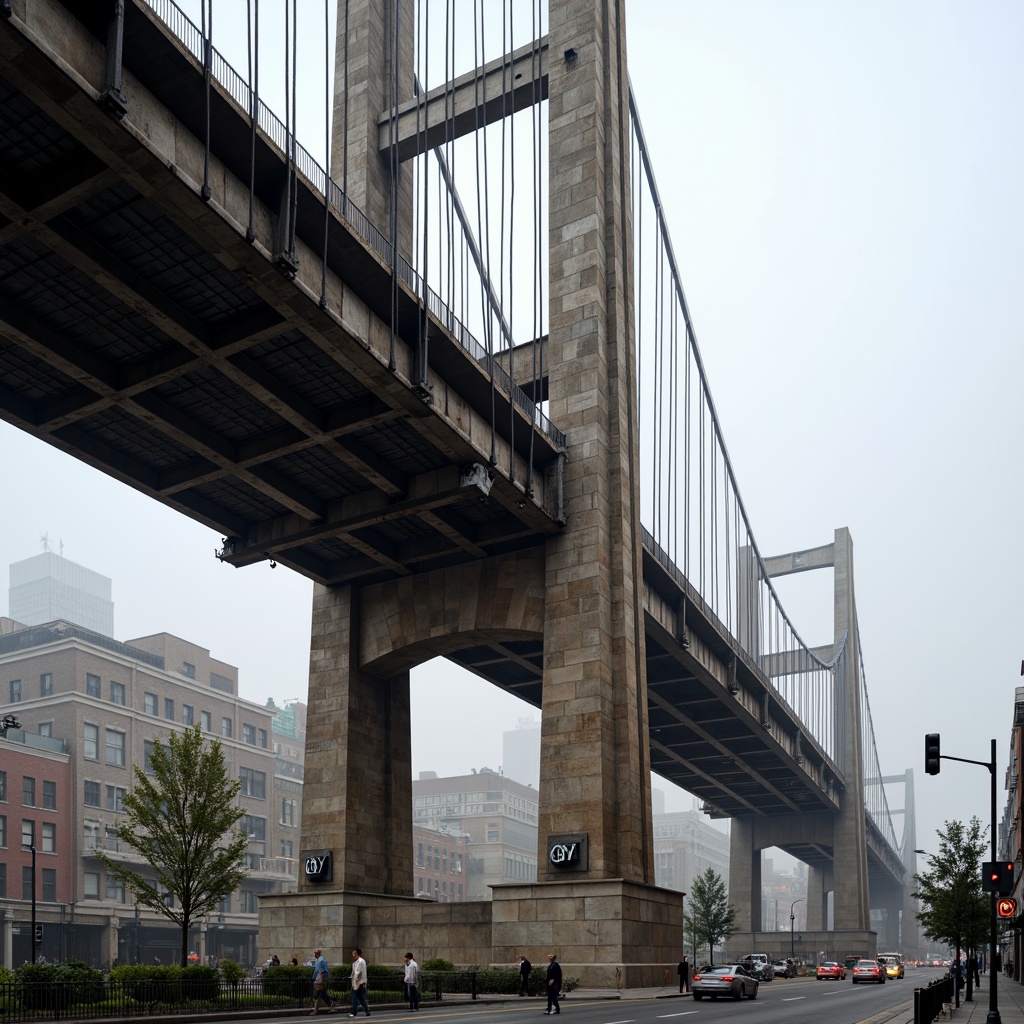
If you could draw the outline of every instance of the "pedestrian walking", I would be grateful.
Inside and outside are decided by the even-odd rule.
[[[354,948],[351,953],[352,959],[351,985],[352,991],[352,1011],[348,1017],[357,1017],[358,1009],[361,1004],[366,1016],[370,1015],[367,999],[367,966],[359,948]]]
[[[316,1015],[319,1011],[319,1005],[322,1000],[328,1009],[333,1012],[334,1006],[334,1001],[329,992],[329,965],[318,947],[314,952],[312,971],[313,1001],[312,1009],[309,1015]]]
[[[409,1011],[419,1012],[419,992],[418,988],[419,968],[411,952],[407,952],[404,957],[405,965],[404,981],[406,988],[406,993],[409,1003]]]
[[[521,956],[519,972],[520,976],[519,996],[530,996],[530,973],[532,969],[531,963],[525,956]]]
[[[562,983],[562,975],[561,968],[556,959],[555,953],[550,953],[547,958],[548,964],[546,979],[547,995],[547,1008],[544,1014],[560,1014],[560,1008],[558,998]]]
[[[688,956],[684,955],[683,959],[679,963],[677,970],[679,977],[679,992],[684,993],[689,991],[690,983],[690,965],[688,960]]]

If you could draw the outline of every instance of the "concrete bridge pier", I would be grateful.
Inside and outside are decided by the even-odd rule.
[[[534,959],[550,949],[583,985],[631,987],[662,984],[666,969],[674,972],[682,937],[681,894],[654,887],[637,437],[628,88],[624,0],[551,0],[549,40],[549,409],[568,437],[564,481],[565,532],[534,548],[376,587],[317,589],[314,600],[302,846],[304,864],[329,854],[334,878],[303,877],[297,894],[262,901],[260,942],[263,948],[362,947],[378,962],[398,962],[408,945],[463,963],[514,964],[525,950]],[[478,642],[526,635],[544,638],[537,884],[496,886],[492,903],[436,904],[413,898],[408,668],[432,655],[454,652]],[[406,231],[403,177],[378,152],[375,118],[389,106],[386,69],[392,59],[387,5],[352,0],[346,45],[340,39],[332,172],[347,174],[351,196],[371,213],[387,207],[401,250]],[[403,35],[397,48],[402,88],[411,87],[411,48]],[[400,25],[411,30],[407,0],[402,0]],[[549,857],[554,846],[572,850],[572,857]],[[348,53],[347,106],[343,62]]]

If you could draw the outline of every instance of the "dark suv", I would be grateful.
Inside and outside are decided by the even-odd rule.
[[[846,957],[844,965],[848,971],[852,971],[853,969],[862,957],[858,955],[851,955]]]

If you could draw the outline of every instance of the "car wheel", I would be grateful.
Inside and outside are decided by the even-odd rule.
[[[852,984],[856,985],[858,982],[856,978],[854,978],[852,982]]]
[[[739,1001],[745,997],[746,991],[746,987],[741,985],[737,993],[733,997],[734,1001]]]
[[[693,997],[694,1001],[701,1001],[703,997],[703,993],[694,992]]]
[[[748,995],[750,1000],[756,999],[758,991],[758,986],[755,984],[753,991]]]

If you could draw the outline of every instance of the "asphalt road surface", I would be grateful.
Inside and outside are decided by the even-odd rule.
[[[902,1024],[913,1020],[913,991],[944,975],[943,968],[908,968],[904,980],[890,980],[883,984],[852,984],[849,975],[845,982],[821,981],[812,978],[778,979],[760,986],[756,1000],[733,1001],[729,999],[694,1001],[691,997],[605,1000],[584,998],[575,993],[562,1000],[562,1014],[570,1018],[559,1024],[716,1024],[721,1021],[744,1024],[855,1024],[872,1021]],[[375,1024],[386,1024],[414,1018],[417,1024],[540,1024],[546,1001],[537,997],[452,1005],[424,1003],[415,1015],[402,1008],[371,1009]],[[319,1013],[319,1018],[348,1022],[348,1006],[339,1004],[340,1013]],[[296,1015],[252,1018],[254,1022],[297,1021]],[[983,975],[980,998],[987,999],[987,977]],[[910,1004],[905,1012],[892,1016],[899,1004]]]

